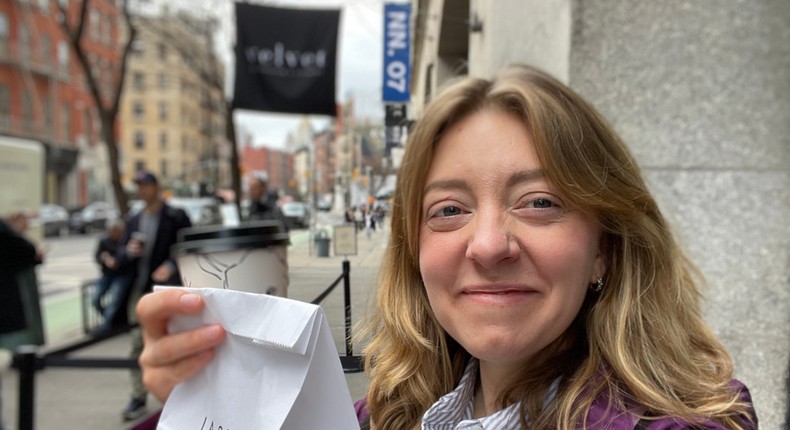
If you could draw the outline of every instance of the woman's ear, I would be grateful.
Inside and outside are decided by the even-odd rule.
[[[604,233],[599,242],[598,253],[595,258],[593,265],[591,284],[596,283],[598,278],[605,278],[609,268],[609,249],[607,237]]]

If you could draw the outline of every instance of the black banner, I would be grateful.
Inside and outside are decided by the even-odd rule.
[[[385,126],[398,126],[405,125],[407,118],[407,106],[404,104],[386,104],[385,107]]]
[[[233,104],[234,108],[287,113],[322,114],[336,116],[335,90],[336,86],[336,57],[340,10],[291,9],[236,3],[237,34],[234,97]]]

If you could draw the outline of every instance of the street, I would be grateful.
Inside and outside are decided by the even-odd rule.
[[[43,245],[46,250],[44,263],[37,270],[47,344],[58,344],[80,335],[82,330],[81,286],[86,282],[98,277],[100,270],[93,257],[100,235],[101,234],[73,235],[61,237],[46,238]]]

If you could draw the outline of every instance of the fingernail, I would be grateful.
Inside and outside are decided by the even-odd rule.
[[[204,337],[208,340],[213,341],[219,339],[221,336],[223,331],[221,327],[216,325],[214,325],[206,328],[204,332]]]
[[[200,298],[198,295],[194,294],[186,294],[180,297],[180,299],[182,304],[192,308],[199,306]]]

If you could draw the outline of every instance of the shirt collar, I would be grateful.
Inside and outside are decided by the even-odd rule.
[[[520,428],[518,419],[519,407],[517,403],[486,417],[472,420],[475,387],[478,371],[478,363],[476,359],[471,359],[467,365],[460,382],[454,390],[443,396],[429,408],[423,416],[422,423],[422,430],[485,430],[489,429],[504,430]]]

